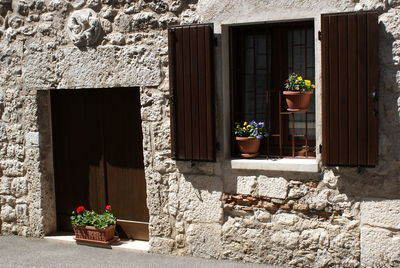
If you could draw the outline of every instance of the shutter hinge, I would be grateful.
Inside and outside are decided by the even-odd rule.
[[[322,32],[320,31],[318,31],[318,40],[320,40],[321,41],[323,37]]]
[[[321,155],[323,151],[323,147],[321,143],[319,146],[319,152]]]

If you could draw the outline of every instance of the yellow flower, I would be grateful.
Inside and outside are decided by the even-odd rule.
[[[313,84],[310,86],[313,88],[315,88],[315,85]]]
[[[246,127],[241,128],[244,130],[246,130]]]
[[[305,85],[307,86],[311,86],[311,81],[309,80],[305,80]]]
[[[299,90],[299,86],[297,86],[296,85],[295,90]]]
[[[245,125],[249,124],[245,121],[243,124],[243,126],[247,126]]]
[[[304,79],[300,76],[298,76],[297,80],[302,81]]]

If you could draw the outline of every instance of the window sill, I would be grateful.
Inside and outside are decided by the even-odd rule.
[[[255,170],[283,171],[298,172],[318,172],[319,170],[318,163],[317,159],[294,159],[284,158],[282,159],[234,159],[230,160],[230,165],[232,169]]]

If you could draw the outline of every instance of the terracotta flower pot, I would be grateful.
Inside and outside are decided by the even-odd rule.
[[[112,241],[114,238],[115,229],[116,225],[112,225],[104,229],[96,229],[95,227],[91,226],[79,227],[81,226],[73,226],[73,228],[75,235],[75,239],[77,240],[81,239],[85,240],[89,240],[105,242]]]
[[[288,106],[287,110],[291,112],[307,111],[308,107],[310,103],[311,97],[313,93],[312,91],[305,92],[289,91],[283,91],[283,95],[285,96],[287,105]]]
[[[261,141],[253,137],[236,137],[236,140],[238,144],[240,152],[242,157],[250,158],[258,156],[259,152],[260,142]]]

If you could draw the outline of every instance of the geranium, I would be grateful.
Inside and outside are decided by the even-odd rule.
[[[246,121],[241,124],[242,123],[237,123],[235,124],[234,133],[236,137],[254,137],[260,140],[268,136],[268,134],[264,124],[264,122],[258,122],[252,121],[249,123]]]
[[[78,208],[77,206],[76,212],[79,214],[85,212],[85,207],[83,206],[79,206]]]
[[[116,223],[116,218],[111,212],[111,206],[107,204],[105,213],[101,214],[99,214],[93,211],[88,211],[82,206],[78,207],[75,211],[72,212],[72,216],[70,217],[71,221],[72,226],[82,226],[80,227],[89,226],[93,226],[98,229],[104,229],[111,225],[117,224]]]
[[[301,92],[312,91],[315,87],[315,86],[310,80],[304,79],[303,78],[303,77],[295,73],[290,73],[288,79],[284,81],[287,82],[284,84],[285,90],[292,91],[297,91]]]

